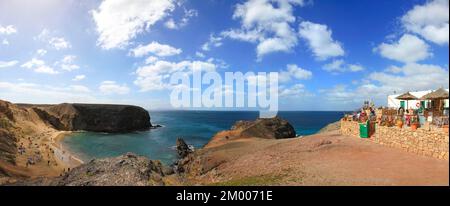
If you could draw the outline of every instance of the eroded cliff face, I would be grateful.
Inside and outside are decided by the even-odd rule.
[[[74,131],[82,130],[96,132],[121,133],[143,130],[149,129],[151,126],[149,113],[144,109],[140,107],[127,105],[113,105],[91,104],[58,104],[60,105],[46,106],[42,106],[33,108],[36,113],[45,121],[54,127],[59,130]]]
[[[205,181],[208,182],[216,177],[214,171],[220,166],[230,162],[242,156],[265,148],[265,143],[275,142],[281,139],[295,138],[296,134],[295,130],[289,122],[276,116],[275,118],[260,118],[253,121],[239,121],[234,124],[230,130],[222,131],[216,134],[203,148],[190,153],[183,157],[175,163],[176,167],[175,168],[176,171],[184,174],[186,178],[196,183],[199,177],[202,181],[211,177],[212,179]]]
[[[240,136],[249,137],[253,137],[269,139],[279,139],[292,138],[296,137],[296,132],[292,125],[287,121],[280,118],[277,117],[273,118],[260,118],[254,121],[240,121],[236,122],[234,126],[230,129],[235,130],[241,130]]]
[[[13,104],[9,102],[0,100],[0,184],[2,184],[2,177],[18,177],[34,175],[33,171],[26,169],[25,164],[28,158],[38,156],[39,160],[47,150],[45,149],[49,142],[50,135],[60,131],[76,131],[80,130],[97,132],[122,133],[149,129],[151,126],[149,113],[142,108],[134,106],[124,105],[111,105],[77,104],[41,105],[19,104]],[[20,146],[22,153],[19,153]]]
[[[10,162],[14,164],[15,160],[15,155],[17,148],[16,144],[17,140],[13,132],[14,126],[13,106],[11,103],[0,100],[0,161]],[[0,173],[2,173],[1,171],[0,169]]]

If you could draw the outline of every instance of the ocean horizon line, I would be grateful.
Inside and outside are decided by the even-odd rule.
[[[183,112],[181,111],[186,111],[193,112],[191,111],[200,112],[259,112],[259,110],[209,110],[195,109],[189,110],[191,109],[146,109],[147,111],[154,112],[165,112],[178,111]],[[353,110],[281,110],[277,112],[350,112]]]

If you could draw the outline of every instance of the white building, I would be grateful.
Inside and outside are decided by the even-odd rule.
[[[426,100],[400,100],[395,98],[399,96],[403,94],[402,93],[400,94],[389,95],[387,99],[388,104],[386,105],[390,108],[398,108],[401,106],[405,107],[403,108],[414,109],[418,109],[418,105],[420,108],[420,104],[421,105],[425,107],[428,107],[428,101]],[[423,96],[429,93],[435,91],[433,90],[426,90],[428,91],[423,91],[411,92],[409,93],[420,99]],[[445,100],[445,108],[449,107],[449,99]],[[449,92],[449,89],[446,89],[447,92]]]

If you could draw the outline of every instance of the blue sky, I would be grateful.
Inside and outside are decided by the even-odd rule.
[[[72,0],[12,1],[0,0],[0,99],[16,102],[43,103],[79,102],[136,104],[151,109],[170,109],[169,98],[170,90],[164,77],[181,67],[189,68],[199,64],[221,73],[231,71],[280,72],[280,110],[350,110],[356,108],[365,100],[373,100],[378,105],[386,105],[386,95],[397,92],[435,89],[439,87],[448,88],[449,23],[448,0],[388,0],[384,1],[362,0],[206,0],[199,1],[177,0],[130,0],[76,1]]]

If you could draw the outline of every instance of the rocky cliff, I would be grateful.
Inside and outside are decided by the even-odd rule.
[[[235,130],[241,130],[240,134],[241,136],[252,137],[262,138],[269,139],[278,139],[293,138],[297,136],[295,130],[291,124],[285,120],[277,117],[274,118],[260,118],[254,121],[240,121],[236,122],[234,126],[230,129]]]
[[[44,163],[56,161],[52,156],[45,155],[49,147],[50,138],[59,131],[75,131],[80,130],[98,132],[118,133],[145,130],[151,128],[150,117],[149,113],[142,108],[134,106],[124,105],[77,104],[41,105],[19,104],[13,104],[6,101],[0,100],[0,185],[2,176],[31,176],[35,175],[33,170],[28,169],[25,164],[30,159],[42,160],[42,158],[47,158]],[[60,165],[55,162],[55,166],[48,167],[47,164],[33,167],[39,170],[48,170],[55,173]],[[35,161],[40,164],[45,161]]]
[[[17,145],[16,144],[17,140],[13,132],[14,127],[13,122],[14,122],[13,109],[14,106],[11,103],[0,100],[0,161],[6,161],[4,162],[14,163],[15,159],[14,157],[17,149]],[[0,173],[2,173],[1,168]]]
[[[260,146],[256,146],[249,149],[241,150],[240,147],[248,143],[275,141],[282,139],[295,138],[296,136],[296,132],[290,123],[285,120],[278,117],[273,118],[260,118],[254,121],[239,121],[234,124],[230,130],[218,132],[202,149],[191,152],[183,158],[176,162],[176,171],[183,172],[186,177],[195,179],[213,171],[221,165],[232,160],[233,159],[257,149]]]
[[[118,133],[125,132],[129,132],[148,129],[152,126],[150,122],[150,115],[146,110],[140,107],[127,105],[115,105],[93,104],[58,104],[60,105],[34,107],[33,109],[43,120],[52,125],[59,130],[75,131],[80,130],[98,132]]]
[[[152,160],[132,153],[128,153],[117,157],[101,159],[94,159],[87,163],[73,169],[60,177],[52,178],[42,178],[20,181],[13,185],[40,185],[63,186],[161,186],[165,185],[169,182],[175,182],[167,180],[175,177],[172,168],[164,166],[160,161]]]

